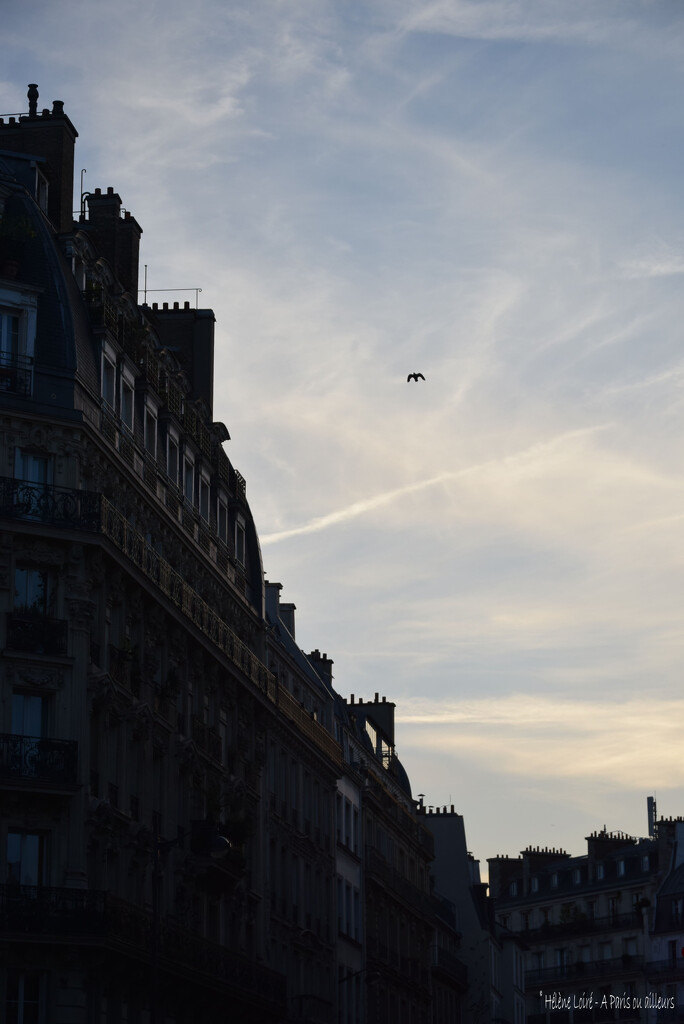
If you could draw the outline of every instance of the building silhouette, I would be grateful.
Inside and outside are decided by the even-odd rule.
[[[40,112],[37,86],[30,85],[27,114],[0,119],[0,1019],[11,1024],[187,1024],[201,1020],[335,1024],[459,1022],[466,975],[455,956],[460,937],[451,905],[432,896],[433,839],[394,746],[394,705],[384,700],[346,702],[333,688],[332,660],[317,650],[305,655],[295,641],[295,605],[281,601],[281,584],[264,581],[258,537],[243,478],[224,450],[229,429],[213,418],[214,314],[187,304],[138,304],[140,226],[113,188],[85,193],[75,217],[72,211],[75,129],[59,101]]]

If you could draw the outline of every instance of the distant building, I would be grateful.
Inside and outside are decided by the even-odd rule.
[[[366,972],[367,1021],[376,1024],[393,1024],[398,1021],[429,1024],[431,1013],[431,954],[434,930],[434,913],[430,893],[430,866],[433,856],[433,837],[418,815],[407,774],[396,754],[394,734],[394,704],[376,694],[373,701],[354,700],[353,695],[346,707],[355,766],[362,776],[362,814]]]
[[[481,882],[479,864],[467,850],[464,820],[452,807],[434,808],[421,806],[421,816],[434,836],[435,850],[433,873],[436,892],[447,899],[455,908],[457,929],[460,934],[458,956],[452,963],[453,980],[459,982],[461,1015],[464,1024],[494,1024],[505,1021],[515,1024],[524,1024],[524,1000],[522,972],[522,947],[518,938],[496,924],[493,901],[487,896],[487,884]]]
[[[678,871],[671,871],[681,823],[660,818],[651,837],[642,839],[603,830],[587,837],[587,854],[575,857],[556,849],[528,847],[518,858],[498,857],[488,859],[490,887],[499,925],[520,938],[526,947],[527,1020],[533,1024],[545,1022],[604,1020],[655,1020],[648,1002],[653,993],[666,992],[671,997],[684,978],[684,961],[676,953],[673,922],[668,916],[681,881]]]

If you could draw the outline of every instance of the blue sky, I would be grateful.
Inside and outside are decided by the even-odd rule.
[[[453,804],[464,814],[470,846],[480,859],[539,843],[581,852],[585,835],[601,826],[644,834],[647,795],[656,792],[660,813],[684,814],[681,762],[684,577],[684,356],[682,352],[684,8],[678,0],[446,0],[442,2],[310,0],[178,3],[26,0],[4,12],[0,105],[6,113],[26,109],[26,83],[39,82],[42,108],[61,98],[80,134],[76,156],[88,189],[113,185],[144,229],[141,254],[151,288],[202,287],[201,301],[217,313],[215,413],[230,429],[229,455],[243,474],[261,538],[266,573],[297,606],[297,640],[331,655],[338,691],[371,699],[376,691],[397,702],[397,748],[415,787],[431,805]],[[426,383],[405,383],[413,370],[423,371]]]

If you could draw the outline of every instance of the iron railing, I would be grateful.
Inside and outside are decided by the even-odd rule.
[[[593,917],[577,915],[560,922],[545,923],[537,927],[524,929],[518,933],[525,941],[530,943],[543,942],[550,938],[558,935],[591,933],[603,931],[641,930],[643,923],[642,911],[634,911],[623,914],[616,914],[599,917]]]
[[[6,645],[8,650],[21,651],[29,651],[33,653],[54,656],[67,656],[68,624],[67,620],[54,619],[39,614],[23,613],[8,613]]]
[[[78,745],[76,741],[50,738],[0,733],[0,778],[7,779],[54,783],[75,786],[77,781],[77,761]]]
[[[150,962],[156,949],[161,969],[188,977],[194,981],[230,992],[260,996],[268,1001],[282,1002],[285,995],[285,979],[280,975],[192,932],[178,923],[166,920],[158,923],[156,939],[153,915],[104,891],[66,888],[24,886],[10,883],[0,886],[0,933],[36,939],[64,935],[79,936],[90,943],[98,938],[111,949]]]
[[[89,530],[97,529],[100,517],[100,495],[95,492],[62,487],[0,476],[0,516],[11,518],[40,522],[46,524],[73,527]]]
[[[610,977],[618,979],[625,977],[633,978],[635,974],[643,974],[645,966],[644,958],[636,955],[626,955],[621,957],[587,962],[582,961],[526,971],[525,982],[526,990],[531,990],[541,985],[556,984],[563,984],[569,981],[580,981],[584,979]]]
[[[33,374],[33,357],[0,353],[0,392],[26,396],[32,394]]]

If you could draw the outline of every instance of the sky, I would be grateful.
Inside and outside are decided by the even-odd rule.
[[[143,228],[140,268],[147,266],[148,301],[198,300],[217,314],[214,416],[229,428],[228,455],[243,475],[261,542],[266,578],[283,584],[282,600],[296,603],[296,641],[332,657],[336,689],[343,695],[396,701],[396,751],[427,806],[453,805],[464,817],[469,846],[486,873],[486,858],[538,845],[584,853],[584,836],[604,826],[640,837],[647,832],[646,797],[656,795],[659,815],[684,815],[682,762],[684,626],[684,352],[682,346],[684,258],[684,6],[680,0],[314,0],[117,0],[26,0],[3,9],[0,105],[4,114],[25,111],[27,83],[40,85],[39,110],[59,98],[79,132],[75,190],[113,187]]]

